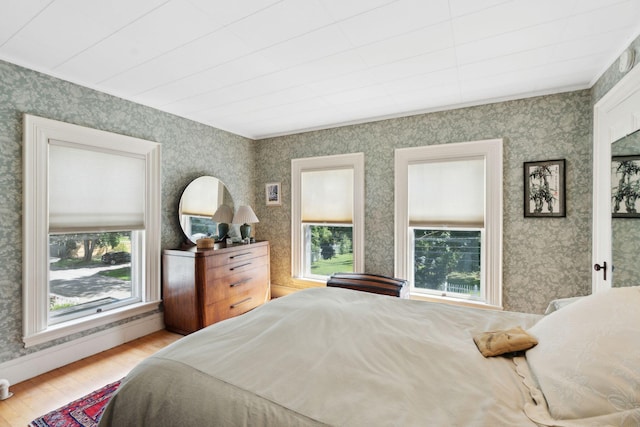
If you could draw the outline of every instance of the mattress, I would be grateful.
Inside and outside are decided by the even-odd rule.
[[[523,407],[534,403],[511,357],[484,358],[471,339],[476,333],[520,326],[528,329],[540,319],[539,315],[479,309],[395,298],[339,288],[313,288],[276,299],[244,315],[218,323],[183,338],[145,360],[128,375],[105,411],[100,423],[102,427],[199,425],[294,426],[337,426],[536,426],[523,411]]]

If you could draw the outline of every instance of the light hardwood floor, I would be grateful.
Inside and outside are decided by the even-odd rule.
[[[149,335],[54,370],[23,382],[11,385],[10,390],[14,395],[6,400],[0,402],[0,427],[11,426],[27,427],[33,419],[60,407],[93,391],[122,378],[138,363],[143,359],[182,337],[183,336],[166,331],[159,331]]]

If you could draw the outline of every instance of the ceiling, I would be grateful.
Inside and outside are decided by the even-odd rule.
[[[255,139],[495,101],[590,87],[640,32],[640,1],[634,0],[234,0],[0,0],[0,59],[240,135]]]

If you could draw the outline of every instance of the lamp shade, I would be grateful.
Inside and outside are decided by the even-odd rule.
[[[250,206],[243,205],[239,207],[233,218],[232,223],[237,224],[257,223],[259,220]]]
[[[218,223],[230,223],[233,218],[233,212],[230,206],[223,204],[218,207],[218,208],[212,217],[212,220]]]

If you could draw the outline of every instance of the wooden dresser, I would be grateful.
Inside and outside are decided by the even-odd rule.
[[[236,244],[227,246],[223,243],[217,243],[213,249],[200,249],[194,248],[186,249],[164,250],[162,268],[164,316],[166,329],[183,334],[187,334],[222,320],[245,313],[270,299],[270,250],[268,241],[260,241],[250,244]]]

